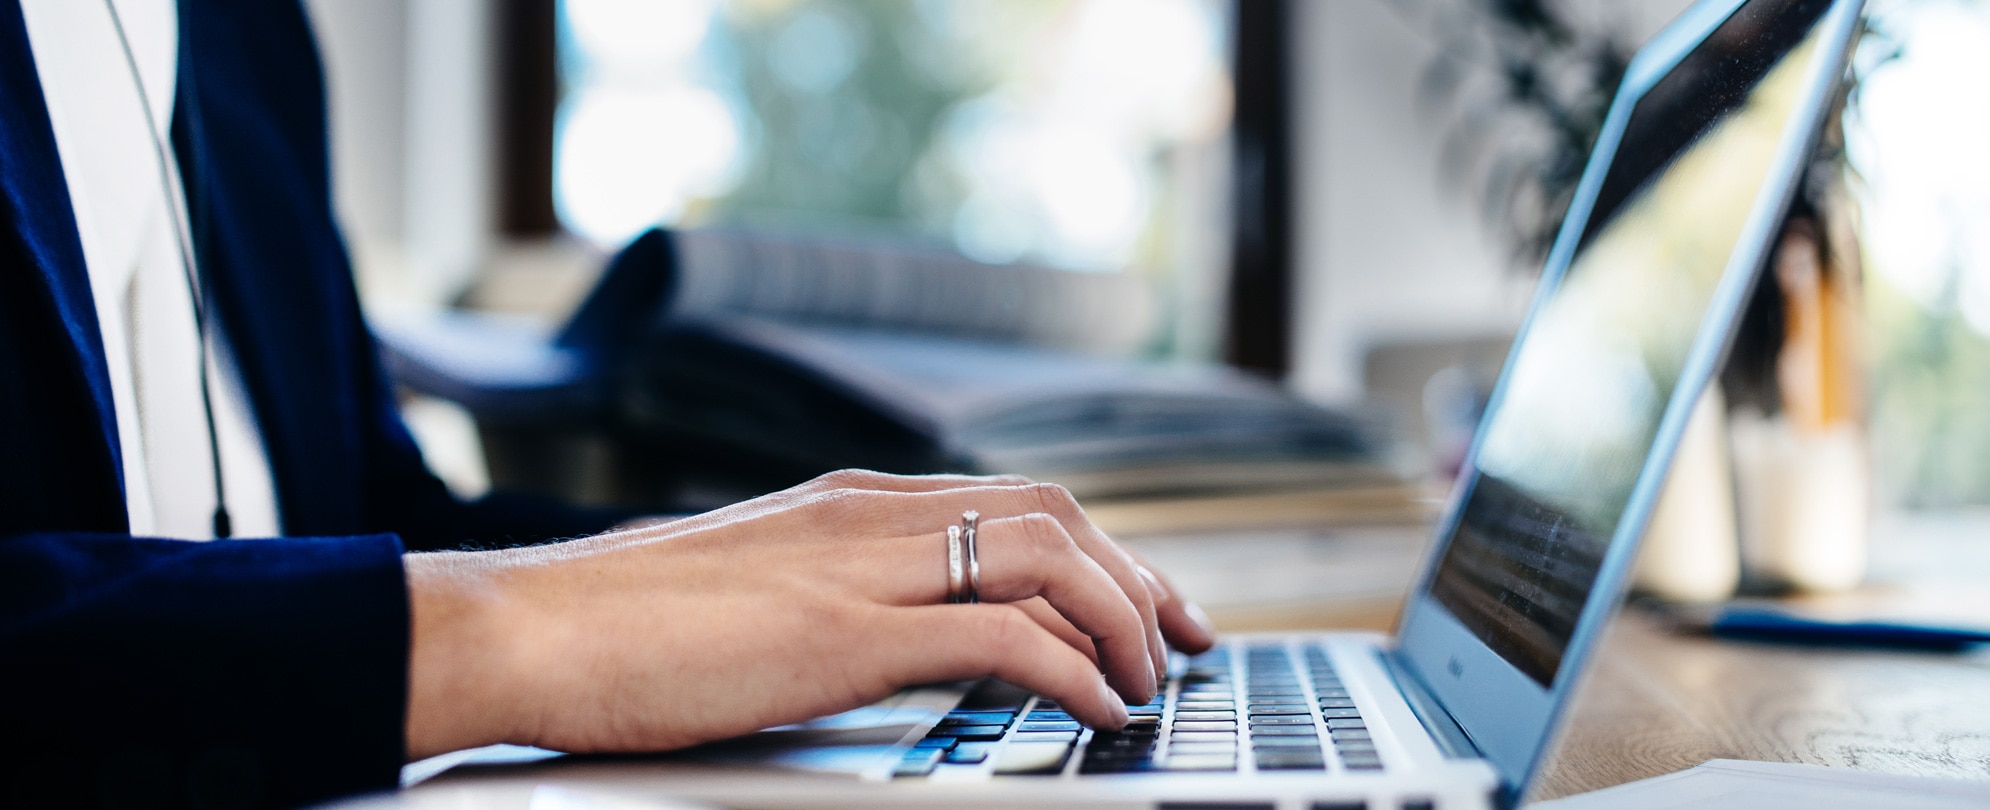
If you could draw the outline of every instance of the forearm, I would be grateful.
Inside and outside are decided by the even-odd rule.
[[[512,578],[503,570],[504,552],[435,552],[405,555],[404,561],[410,606],[409,688],[406,716],[406,755],[411,761],[454,750],[504,742],[523,742],[531,739],[529,721],[520,717],[526,691],[517,681],[533,664],[522,659],[522,644],[532,636],[528,614],[518,608],[516,596],[503,587]]]

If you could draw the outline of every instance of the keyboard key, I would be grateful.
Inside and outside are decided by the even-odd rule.
[[[1163,765],[1165,769],[1171,771],[1228,771],[1237,769],[1237,759],[1232,755],[1191,755],[1182,757],[1169,756]]]
[[[1150,759],[1128,760],[1092,760],[1088,759],[1080,763],[1079,772],[1083,774],[1115,774],[1148,772],[1160,769],[1158,764]]]
[[[1179,743],[1170,745],[1169,756],[1210,755],[1214,754],[1229,755],[1234,755],[1236,751],[1235,743]]]
[[[1322,687],[1315,690],[1317,694],[1321,699],[1332,698],[1348,698],[1349,694],[1345,688],[1335,687],[1330,688],[1326,687]]]
[[[1161,715],[1163,711],[1162,707],[1156,706],[1142,706],[1127,709],[1129,716],[1134,718],[1147,717],[1157,717]]]
[[[1314,726],[1309,725],[1252,725],[1251,730],[1252,735],[1259,738],[1275,736],[1294,736],[1315,737],[1317,733]]]
[[[985,760],[996,744],[990,743],[964,743],[958,745],[946,755],[944,761],[953,764],[979,764]]]
[[[997,740],[1001,738],[1005,730],[1004,726],[996,725],[976,725],[974,726],[956,726],[943,728],[942,733],[961,741],[988,741]]]
[[[1330,708],[1354,708],[1355,704],[1353,700],[1348,698],[1322,698],[1318,703],[1323,709]]]
[[[1235,720],[1237,714],[1233,711],[1178,711],[1175,716],[1176,721],[1192,721]]]
[[[1085,756],[1084,761],[1090,763],[1127,762],[1154,762],[1155,751],[1151,750],[1108,751],[1104,752],[1093,751],[1088,749]]]
[[[1235,732],[1236,726],[1235,721],[1177,721],[1173,726],[1174,732],[1200,732],[1223,731]]]
[[[1230,742],[1235,740],[1236,736],[1235,732],[1178,732],[1171,735],[1170,739],[1172,743],[1223,742]]]
[[[1261,770],[1325,770],[1325,759],[1317,752],[1288,752],[1258,751],[1255,756],[1256,765]]]
[[[1309,705],[1302,703],[1281,703],[1249,703],[1248,712],[1253,715],[1262,714],[1310,714]]]
[[[1342,762],[1345,767],[1351,770],[1378,770],[1382,768],[1382,763],[1379,757],[1368,755],[1342,756]]]
[[[931,773],[946,752],[931,748],[915,748],[906,752],[894,769],[894,776],[925,776]]]
[[[1363,740],[1361,741],[1335,741],[1335,750],[1344,754],[1375,753],[1376,749],[1372,741]]]
[[[1313,727],[1313,719],[1308,715],[1252,715],[1249,721],[1254,729],[1260,726],[1300,726]]]
[[[1015,715],[1007,712],[954,712],[947,715],[939,724],[943,727],[950,726],[1007,725],[1015,719]]]
[[[1013,713],[1020,710],[1031,696],[1028,691],[996,680],[983,680],[972,689],[953,710],[957,712],[996,711]]]
[[[1369,741],[1373,738],[1366,729],[1330,729],[1331,736],[1337,743],[1345,741]]]
[[[1184,700],[1177,704],[1177,711],[1234,711],[1236,707],[1235,702],[1230,700],[1212,701],[1194,700],[1196,701]]]
[[[1025,721],[1069,721],[1073,720],[1072,716],[1062,711],[1050,711],[1036,710],[1028,713],[1025,717]]]
[[[1365,729],[1365,723],[1358,718],[1329,718],[1326,722],[1330,729]]]
[[[1109,765],[1119,763],[1152,763],[1156,761],[1155,752],[1151,751],[1138,751],[1136,752],[1116,752],[1109,754],[1093,754],[1088,752],[1082,761],[1086,764]],[[1090,772],[1085,770],[1081,768],[1081,772]]]
[[[1253,745],[1260,749],[1304,749],[1319,750],[1319,738],[1315,736],[1273,736],[1253,735]]]
[[[1359,718],[1360,714],[1356,709],[1350,708],[1324,708],[1322,711],[1322,716],[1329,719],[1338,718]]]
[[[1078,732],[1082,726],[1075,721],[1025,721],[1020,728],[1020,732]]]
[[[996,755],[995,773],[1008,775],[1031,774],[1054,774],[1061,771],[1072,749],[1068,743],[1058,742],[1011,742],[1000,750]]]
[[[1011,745],[1019,743],[1047,743],[1056,742],[1068,744],[1074,742],[1078,736],[1078,732],[1074,730],[1062,732],[1019,732],[1011,739]]]
[[[952,750],[957,744],[957,739],[952,737],[928,736],[915,744],[915,748],[934,748],[944,751]]]

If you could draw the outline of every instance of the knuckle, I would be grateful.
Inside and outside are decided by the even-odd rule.
[[[983,615],[981,633],[986,643],[985,649],[1002,658],[1008,658],[1009,654],[1024,645],[1031,620],[1019,609],[1006,606],[995,606]]]
[[[1062,485],[1051,483],[1035,483],[1032,488],[1037,499],[1044,512],[1052,514],[1068,514],[1077,508],[1077,501],[1070,491]]]
[[[838,527],[846,527],[877,512],[883,497],[881,493],[857,488],[840,487],[825,490],[814,496],[808,506],[816,519],[827,525]]]
[[[1066,553],[1072,544],[1072,540],[1061,524],[1052,516],[1042,513],[1032,513],[1016,518],[1019,532],[1026,542],[1026,547],[1037,562],[1041,563],[1052,557]]]
[[[873,487],[884,476],[880,473],[861,469],[847,468],[833,471],[819,476],[811,482],[826,490],[845,489],[860,489]]]

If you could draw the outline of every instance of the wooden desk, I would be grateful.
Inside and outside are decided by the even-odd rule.
[[[1529,796],[1539,801],[1682,770],[1713,758],[1805,763],[1893,773],[1990,780],[1990,650],[1962,655],[1817,649],[1681,636],[1659,628],[1646,614],[1633,611],[1620,617],[1609,633],[1587,681],[1580,687],[1568,728],[1548,768]]]
[[[1904,774],[1990,779],[1990,649],[1958,654],[1794,647],[1680,635],[1664,629],[1647,613],[1630,609],[1615,620],[1578,695],[1567,730],[1530,799],[1546,800],[1673,772],[1716,758],[1805,763]],[[1948,593],[1962,610],[1973,609],[1968,593],[1990,600],[1990,514],[1889,515],[1876,528],[1872,578],[1882,587],[1905,593]],[[1362,598],[1253,606],[1237,600],[1235,581],[1260,561],[1235,559],[1232,572],[1206,562],[1176,576],[1215,590],[1212,612],[1222,630],[1241,631],[1326,627],[1389,629],[1402,594],[1365,593]],[[1422,528],[1359,531],[1394,531],[1410,558],[1422,555]],[[1188,563],[1187,552],[1163,545],[1149,550]]]

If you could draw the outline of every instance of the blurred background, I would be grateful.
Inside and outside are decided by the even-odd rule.
[[[328,68],[338,204],[369,310],[377,315],[461,307],[554,325],[568,316],[612,252],[649,227],[743,226],[935,247],[993,264],[1020,262],[1072,273],[1138,275],[1156,294],[1160,315],[1139,353],[1157,359],[1222,361],[1270,378],[1309,400],[1395,413],[1416,469],[1440,477],[1461,446],[1531,294],[1538,267],[1625,60],[1687,3],[1662,0],[691,0],[309,0]],[[1874,484],[1882,506],[1937,507],[1990,503],[1990,172],[1990,3],[1968,0],[1874,0],[1843,121],[1842,177],[1856,205]],[[466,494],[489,485],[472,419],[453,405],[413,399],[408,416],[438,472]]]

